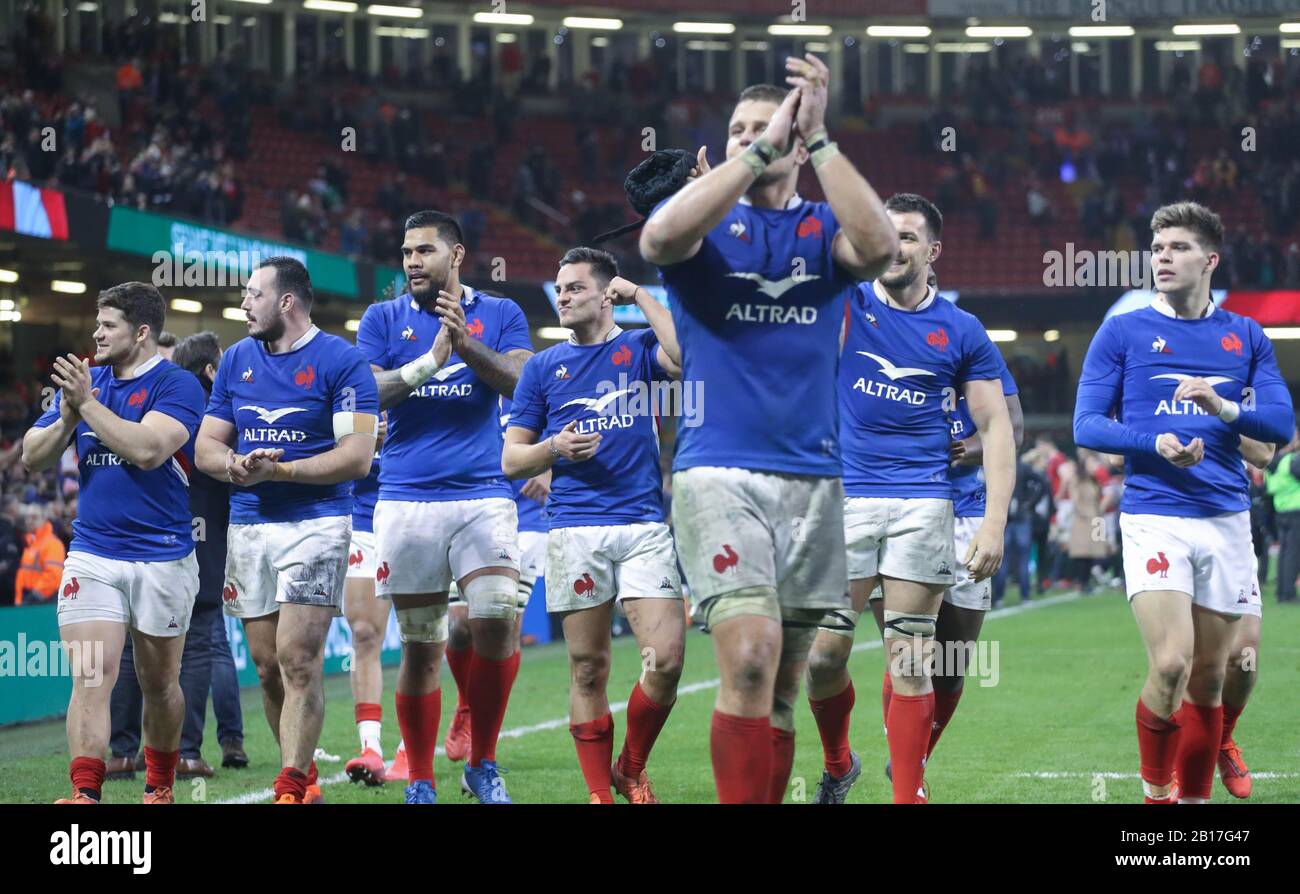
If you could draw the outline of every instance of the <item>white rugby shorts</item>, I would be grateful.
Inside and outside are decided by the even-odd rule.
[[[178,636],[187,632],[194,603],[199,587],[197,559],[193,551],[179,559],[152,562],[112,559],[74,550],[67,555],[58,593],[57,618],[60,627],[91,621],[109,621],[123,623],[147,635],[162,637]]]
[[[1177,591],[1189,594],[1196,605],[1223,614],[1261,616],[1262,610],[1248,510],[1211,517],[1197,518],[1121,513],[1120,522],[1127,594],[1130,600],[1143,591]]]
[[[951,586],[955,581],[954,515],[951,500],[934,498],[849,497],[844,500],[844,525],[849,580],[864,580],[880,575],[921,583]]]
[[[375,506],[374,523],[378,546],[378,566],[376,570],[376,593],[381,598],[404,595],[448,592],[452,582],[482,568],[501,567],[519,570],[519,554],[516,507],[513,500],[501,496],[468,500],[438,501],[397,501],[380,499]]]
[[[678,549],[694,607],[738,590],[756,587],[774,588],[783,611],[843,609],[849,607],[844,542],[843,487],[841,478],[766,472],[737,468],[700,466],[676,472],[673,477],[673,517]]]
[[[992,577],[977,582],[962,562],[978,529],[983,522],[983,517],[954,518],[954,561],[955,582],[945,590],[943,600],[960,608],[982,611],[988,611],[991,607]]]
[[[546,600],[548,612],[563,612],[584,609],[615,599],[638,598],[683,598],[672,535],[667,525],[661,522],[619,525],[553,528],[549,533],[546,566]]]
[[[281,603],[325,606],[342,615],[344,588],[352,529],[351,514],[285,522],[254,524],[231,524],[229,528],[223,601],[226,613],[237,618],[258,618],[277,612]]]

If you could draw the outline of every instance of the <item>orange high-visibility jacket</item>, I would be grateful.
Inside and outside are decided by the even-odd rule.
[[[63,571],[66,549],[59,537],[54,534],[52,523],[47,521],[37,532],[26,534],[26,547],[22,555],[20,567],[15,580],[15,605],[22,604],[25,591],[34,590],[47,600],[56,596]]]

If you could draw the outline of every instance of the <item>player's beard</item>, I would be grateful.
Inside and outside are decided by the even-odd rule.
[[[915,282],[924,268],[918,269],[914,265],[908,264],[902,268],[900,273],[891,275],[887,272],[880,275],[877,280],[888,289],[905,289]]]
[[[260,330],[250,331],[251,337],[264,342],[268,343],[276,341],[281,338],[284,334],[286,326],[282,315],[277,314],[274,319],[266,323]]]
[[[448,291],[448,282],[450,275],[450,262],[442,271],[431,270],[425,273],[426,278],[422,286],[418,290],[415,284],[411,284],[410,289],[413,298],[421,305],[432,305],[436,300],[440,291]]]

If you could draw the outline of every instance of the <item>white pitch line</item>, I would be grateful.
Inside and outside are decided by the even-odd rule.
[[[1018,772],[1007,775],[1017,778],[1052,779],[1081,778],[1132,779],[1140,779],[1139,773],[1102,772],[1060,771],[1039,771],[1037,772]],[[1281,779],[1300,778],[1300,773],[1282,772],[1261,772],[1251,771],[1250,776],[1255,779]]]
[[[1012,616],[1031,610],[1074,601],[1080,598],[1079,593],[1068,593],[986,612],[986,618],[991,619]],[[512,739],[538,732],[568,727],[569,717],[565,717],[501,731],[498,739]],[[270,800],[274,795],[274,789],[266,788],[213,802],[217,804],[249,804]],[[720,683],[718,677],[678,687],[678,696],[687,695],[716,688]],[[348,781],[346,772],[339,773],[318,779],[318,784],[322,787]],[[881,640],[874,639],[854,645],[852,652],[859,652],[880,648],[882,644]],[[626,711],[627,702],[617,702],[610,705],[611,715]],[[445,755],[444,749],[440,746],[435,749],[435,757]]]

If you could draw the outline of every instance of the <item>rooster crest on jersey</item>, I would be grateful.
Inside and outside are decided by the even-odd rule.
[[[730,544],[724,544],[721,553],[717,554],[713,557],[713,566],[716,573],[722,574],[731,569],[735,569],[738,564],[739,557]]]
[[[594,590],[595,582],[588,572],[584,572],[581,578],[575,581],[573,585],[574,592],[579,596],[588,595],[594,596]]]
[[[1222,337],[1220,341],[1221,347],[1226,351],[1232,352],[1239,356],[1242,354],[1243,344],[1238,335],[1234,332],[1230,332],[1229,334]]]
[[[314,384],[316,376],[315,371],[313,366],[309,364],[304,370],[301,370],[294,375],[294,383],[304,388],[309,388]]]
[[[147,397],[147,389],[142,388],[130,395],[127,402],[129,407],[139,407],[143,405]]]
[[[356,552],[349,554],[348,562],[349,566],[358,566],[362,564],[364,560],[364,553],[359,548]]]
[[[61,594],[62,598],[75,600],[80,589],[78,579],[74,576],[64,587]]]
[[[236,601],[238,597],[237,588],[230,582],[223,587],[222,595],[223,601],[228,603]]]
[[[390,575],[390,570],[387,562],[385,560],[376,571],[376,581],[381,583],[386,581]]]
[[[1169,561],[1163,552],[1158,552],[1156,557],[1148,560],[1146,566],[1148,574],[1153,575],[1157,575],[1162,579],[1166,578],[1170,565]]]

